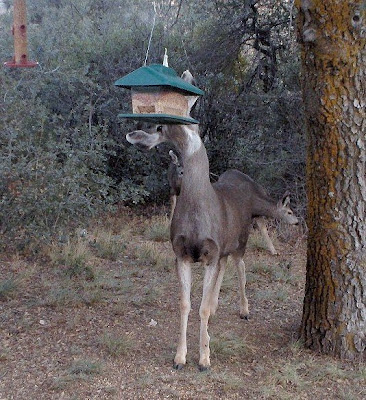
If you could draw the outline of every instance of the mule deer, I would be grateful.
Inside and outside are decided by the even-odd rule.
[[[170,220],[171,222],[176,203],[176,199],[180,192],[180,188],[184,169],[177,155],[171,149],[169,152],[171,159],[168,170],[168,180],[170,188],[171,203]],[[273,255],[277,255],[279,254],[275,248],[273,242],[269,236],[265,219],[263,216],[259,216],[253,219],[253,226],[257,226],[264,240],[269,251]],[[263,187],[254,181],[247,175],[243,174],[243,179],[246,179],[254,185],[261,194],[267,196],[266,191]],[[289,206],[289,196],[286,204],[282,203],[278,203],[278,207],[283,207],[287,211],[282,214],[276,213],[282,219],[284,215],[293,214],[293,213]],[[291,224],[297,224],[298,222],[296,217],[292,219]],[[287,216],[285,222],[289,222]],[[275,218],[275,215],[270,216]]]
[[[176,256],[177,273],[180,281],[180,335],[176,354],[174,360],[174,367],[179,370],[186,364],[187,346],[187,327],[188,317],[191,307],[190,295],[191,285],[191,265],[195,262],[201,262],[205,269],[203,285],[203,293],[199,312],[200,316],[200,354],[199,363],[200,371],[210,367],[210,354],[208,328],[209,317],[215,313],[218,305],[218,297],[226,264],[227,257],[231,255],[238,270],[240,285],[240,313],[242,317],[247,317],[249,313],[247,299],[245,295],[245,265],[243,259],[252,218],[258,215],[269,216],[282,213],[275,202],[261,195],[259,190],[249,181],[240,171],[230,170],[221,175],[216,183],[211,184],[209,176],[209,163],[206,150],[195,125],[163,125],[147,131],[137,130],[127,134],[126,138],[129,142],[142,148],[151,149],[161,143],[169,141],[173,144],[181,156],[184,167],[180,193],[177,200],[171,224],[170,237],[173,249]],[[181,77],[189,82],[193,76],[187,71]],[[189,111],[198,98],[192,97],[189,102]],[[289,219],[296,218],[292,215],[287,215]]]

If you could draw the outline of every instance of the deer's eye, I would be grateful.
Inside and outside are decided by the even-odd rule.
[[[158,125],[156,129],[157,131],[158,132],[162,132],[163,127],[160,125],[159,126]]]

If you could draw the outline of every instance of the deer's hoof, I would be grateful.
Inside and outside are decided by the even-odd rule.
[[[175,363],[174,361],[173,365],[173,369],[174,369],[179,371],[183,369],[185,365],[183,364]]]
[[[210,370],[210,366],[205,366],[200,364],[199,367],[199,371],[202,372],[206,372]]]
[[[240,318],[248,321],[249,319],[249,315],[247,314],[242,314],[241,312],[240,317]]]

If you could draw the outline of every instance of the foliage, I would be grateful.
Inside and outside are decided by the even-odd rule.
[[[118,120],[118,112],[130,110],[129,91],[114,87],[113,82],[143,64],[154,13],[150,1],[108,0],[68,2],[60,0],[29,0],[28,5],[28,32],[30,59],[39,61],[39,67],[32,69],[0,69],[0,231],[8,241],[23,249],[32,243],[48,241],[53,237],[59,237],[91,217],[119,203],[131,205],[147,202],[163,203],[169,198],[166,172],[169,162],[167,145],[146,154],[131,146],[124,139],[125,133],[134,128],[134,123]],[[161,62],[164,47],[168,48],[170,65],[179,72],[189,67],[206,93],[199,103],[195,116],[201,121],[201,130],[209,155],[212,173],[218,174],[227,168],[237,168],[251,175],[278,197],[287,189],[294,192],[298,207],[295,212],[303,211],[304,200],[303,179],[304,154],[303,121],[298,79],[298,66],[293,35],[289,35],[290,1],[280,5],[277,0],[220,1],[208,0],[198,3],[193,1],[175,2],[160,0],[157,4],[158,15],[148,58],[148,63]],[[11,25],[11,10],[0,16],[0,57],[4,61],[12,57],[12,38],[4,28]]]

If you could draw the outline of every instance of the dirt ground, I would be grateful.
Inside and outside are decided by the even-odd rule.
[[[0,260],[0,400],[77,399],[237,399],[366,399],[366,369],[364,365],[346,363],[304,350],[296,338],[301,317],[305,275],[305,238],[295,227],[285,232],[270,230],[280,254],[272,257],[265,249],[257,231],[252,233],[245,259],[247,270],[247,295],[249,300],[250,318],[246,321],[239,318],[236,272],[229,266],[223,284],[218,312],[210,321],[212,366],[209,372],[198,372],[199,305],[202,287],[202,268],[195,264],[193,275],[192,306],[188,328],[188,363],[182,371],[172,370],[172,363],[178,338],[178,308],[179,294],[173,254],[166,233],[166,221],[161,217],[140,217],[126,211],[117,219],[108,219],[80,238],[65,252],[65,245],[55,246],[48,251],[48,257],[40,261],[28,261],[17,255],[2,254]]]

